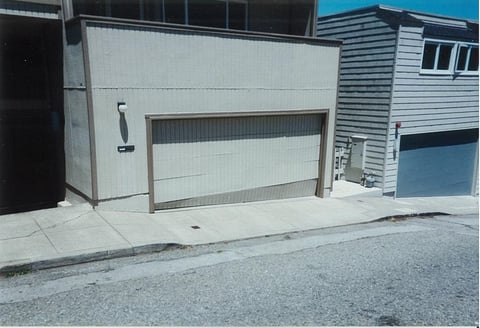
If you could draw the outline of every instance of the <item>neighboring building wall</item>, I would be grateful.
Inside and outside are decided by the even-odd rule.
[[[319,17],[317,35],[321,37],[331,37],[343,40],[339,93],[336,133],[336,147],[344,147],[348,150],[345,156],[349,156],[349,144],[351,135],[363,135],[368,137],[365,164],[365,170],[375,171],[376,186],[383,187],[383,173],[387,138],[386,134],[388,125],[393,72],[397,33],[391,26],[379,19],[374,11],[367,11],[345,16]]]
[[[144,210],[148,190],[145,119],[145,114],[178,113],[237,112],[303,109],[330,109],[326,162],[325,193],[329,194],[332,175],[332,164],[339,51],[339,44],[331,43],[326,46],[315,40],[311,41],[229,34],[112,23],[87,21],[87,39],[89,55],[95,131],[95,141],[98,183],[98,198],[104,200],[139,195],[138,207]],[[123,119],[117,111],[117,104],[120,100],[126,102],[129,109]],[[135,145],[135,151],[128,153],[118,153],[117,147],[125,144]]]
[[[80,25],[67,25],[65,30],[64,51],[64,104],[65,126],[65,152],[66,180],[67,186],[74,188],[90,199],[93,199],[92,188],[90,136],[89,133],[89,120],[87,108],[87,93],[84,66],[84,60],[83,45]]]
[[[392,114],[389,135],[384,192],[394,192],[396,188],[398,158],[394,160],[393,152],[395,143],[395,122],[401,121],[400,133],[406,135],[424,133],[478,128],[478,114],[479,102],[478,75],[444,75],[420,74],[422,59],[424,38],[423,33],[423,27],[417,26],[400,26],[399,43],[397,51],[394,86],[392,101]]]
[[[0,14],[15,15],[26,17],[31,17],[51,19],[58,19],[60,18],[58,13],[60,8],[60,1],[49,0],[43,1],[38,1],[40,3],[35,3],[36,1],[32,0],[28,2],[20,1],[6,0],[0,1]]]

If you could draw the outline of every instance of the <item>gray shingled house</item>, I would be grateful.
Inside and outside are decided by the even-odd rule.
[[[383,193],[400,197],[421,196],[469,195],[478,193],[478,82],[478,22],[469,20],[423,13],[377,5],[370,7],[318,18],[317,33],[318,37],[331,37],[343,40],[336,132],[336,146],[345,150],[344,176],[346,180],[363,183],[366,176],[374,177],[374,185],[383,189]]]

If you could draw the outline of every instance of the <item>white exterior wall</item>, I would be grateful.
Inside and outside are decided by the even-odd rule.
[[[401,26],[399,30],[399,43],[397,48],[395,74],[392,97],[391,116],[389,129],[388,148],[384,192],[395,192],[398,163],[398,148],[397,152],[397,159],[393,160],[393,152],[395,141],[395,122],[400,121],[401,125],[399,132],[404,135],[478,128],[478,112],[479,104],[478,75],[473,76],[457,75],[436,75],[420,74],[423,50],[423,27],[415,27]]]
[[[330,109],[326,154],[325,187],[328,196],[332,177],[333,149],[339,54],[339,45],[329,46],[290,40],[275,40],[264,37],[259,37],[164,29],[157,27],[124,26],[98,22],[87,22],[87,32],[95,129],[95,138],[99,200],[148,194],[145,114],[178,113],[242,112],[255,111],[309,109]],[[117,101],[125,101],[129,108],[125,116],[128,133],[127,145],[135,145],[135,152],[119,153],[116,147],[124,144],[120,130],[120,116],[116,109]]]

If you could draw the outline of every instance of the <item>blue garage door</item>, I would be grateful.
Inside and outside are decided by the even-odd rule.
[[[466,195],[471,194],[473,181],[476,152],[478,145],[478,129],[411,135],[402,136],[400,150],[397,184],[397,197],[435,196]]]

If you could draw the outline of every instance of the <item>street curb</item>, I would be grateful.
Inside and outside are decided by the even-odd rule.
[[[116,258],[133,256],[148,253],[160,252],[169,247],[178,246],[178,244],[172,243],[157,243],[155,244],[151,244],[120,249],[109,250],[63,257],[52,259],[34,261],[29,263],[23,263],[8,265],[0,267],[0,275],[7,275],[17,273],[25,273],[33,271],[72,265]]]
[[[29,263],[23,263],[8,265],[0,267],[0,276],[6,276],[17,273],[22,274],[33,271],[72,265],[117,258],[134,256],[136,255],[160,252],[171,247],[179,247],[183,244],[173,243],[156,243],[129,247],[127,248],[101,251],[90,253],[62,257],[51,259],[34,261]],[[361,224],[365,224],[385,221],[394,219],[401,220],[416,217],[449,216],[453,214],[442,212],[420,212],[422,213],[400,214],[387,216],[363,222],[346,224],[343,225],[286,232],[291,233],[328,228]],[[248,238],[242,238],[237,240],[228,240],[228,242],[250,239]],[[272,236],[277,234],[271,234],[267,236]],[[218,243],[214,241],[212,244]],[[285,233],[280,233],[280,235]]]

